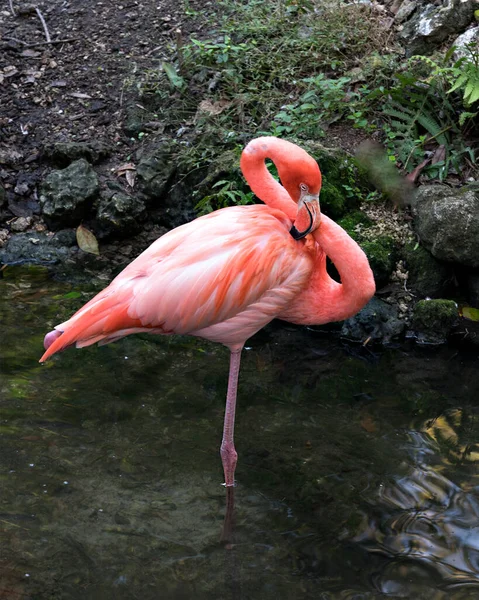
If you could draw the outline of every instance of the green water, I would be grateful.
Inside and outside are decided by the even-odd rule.
[[[105,347],[66,351],[45,365],[38,365],[44,334],[67,317],[91,296],[91,288],[52,281],[46,271],[6,268],[0,281],[1,358],[0,441],[0,599],[199,599],[320,600],[397,598],[441,600],[479,598],[479,516],[478,439],[479,372],[477,356],[460,354],[453,349],[376,351],[342,344],[334,335],[275,323],[250,341],[242,363],[236,433],[238,459],[235,515],[226,541],[221,539],[226,505],[219,452],[229,356],[224,348],[195,339],[134,336]]]

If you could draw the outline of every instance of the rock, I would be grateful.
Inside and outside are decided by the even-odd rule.
[[[6,245],[9,235],[9,231],[5,229],[0,229],[0,248],[2,248]]]
[[[474,19],[475,0],[440,0],[437,4],[422,0],[416,10],[405,24],[399,36],[405,40],[406,55],[410,56],[417,54],[429,54],[441,43],[451,35],[460,34]]]
[[[16,232],[22,232],[29,228],[32,224],[33,220],[31,217],[20,217],[16,219],[10,224],[10,227],[11,231]]]
[[[479,27],[476,26],[467,30],[463,34],[456,38],[452,45],[455,49],[453,55],[453,59],[456,61],[462,58],[471,59],[471,52],[465,47],[469,44],[476,44],[476,47],[479,43]]]
[[[435,300],[421,300],[415,305],[413,314],[412,325],[418,343],[426,345],[435,345],[445,343],[453,327],[459,318],[457,305],[453,300],[437,299]]]
[[[457,263],[470,267],[479,267],[479,261],[479,195],[479,189],[469,186],[454,190],[444,185],[432,185],[420,187],[411,206],[414,219],[413,226],[421,242],[431,253],[435,258],[447,262]]]
[[[108,157],[111,153],[111,148],[101,142],[93,140],[87,143],[83,142],[59,142],[48,145],[44,147],[44,156],[59,166],[67,166],[73,162],[82,158],[87,160],[90,164],[96,164]]]
[[[21,264],[25,263],[42,264],[51,264],[62,263],[72,257],[72,249],[63,246],[61,238],[59,239],[55,236],[49,236],[43,233],[20,233],[11,237],[5,246],[0,251],[0,262],[4,264]]]
[[[387,284],[396,264],[397,258],[397,254],[396,245],[393,239],[388,236],[379,236],[373,241],[365,241],[360,244],[367,256],[375,278],[376,286],[380,288]]]
[[[48,175],[43,184],[41,190],[40,200],[43,216],[48,226],[55,229],[61,226],[78,224],[86,214],[99,190],[98,177],[86,159],[81,159],[74,162],[68,167],[62,170],[54,171]]]
[[[468,277],[467,283],[468,291],[468,298],[470,305],[474,307],[479,308],[479,273],[470,273]]]
[[[176,170],[175,164],[173,162],[169,146],[165,146],[155,150],[150,154],[144,155],[140,160],[137,167],[138,184],[141,190],[151,202],[152,206],[158,206],[168,189]]]
[[[1,208],[6,204],[7,198],[5,189],[0,183],[0,208]]]
[[[396,308],[379,299],[374,297],[370,301],[360,312],[343,323],[341,331],[341,337],[354,341],[363,342],[369,338],[373,341],[387,344],[391,342],[394,338],[398,338],[405,331],[405,323],[398,318],[398,314]]]
[[[451,268],[436,259],[423,247],[417,244],[409,243],[403,248],[403,257],[406,263],[408,274],[408,278],[407,285],[417,294],[422,297],[427,297],[438,298],[443,294],[451,280],[452,275]]]
[[[417,8],[417,1],[413,0],[403,0],[396,14],[394,19],[396,23],[401,23],[407,20]]]
[[[135,198],[126,194],[118,191],[108,198],[102,198],[98,204],[97,215],[97,222],[100,229],[100,237],[106,237],[110,235],[121,236],[119,237],[135,235],[141,228],[141,222],[144,218],[146,213],[145,209],[145,205],[141,199]]]

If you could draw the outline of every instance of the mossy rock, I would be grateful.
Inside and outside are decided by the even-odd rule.
[[[373,241],[365,241],[360,244],[367,256],[375,278],[376,286],[379,288],[387,284],[389,280],[397,261],[397,246],[393,239],[388,236],[382,236]]]
[[[416,333],[418,342],[425,344],[440,344],[445,343],[450,333],[452,328],[458,319],[458,309],[456,304],[453,300],[439,299],[433,300],[421,300],[415,304],[412,322],[413,328]]]
[[[357,230],[358,225],[362,225],[362,228],[366,228],[372,225],[372,220],[363,212],[359,210],[355,210],[342,218],[337,222],[354,240],[359,242],[361,238],[360,234]]]
[[[409,273],[408,282],[408,286],[412,288],[419,296],[436,298],[441,296],[446,289],[451,276],[451,268],[434,258],[423,246],[413,243],[407,243],[402,252]]]

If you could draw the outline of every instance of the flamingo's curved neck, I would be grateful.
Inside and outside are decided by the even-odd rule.
[[[313,234],[314,239],[326,256],[328,256],[337,269],[341,279],[341,285],[336,282],[327,274],[325,262],[323,260],[323,269],[321,274],[322,284],[316,288],[317,299],[321,304],[322,318],[323,322],[343,320],[355,314],[368,302],[375,292],[375,284],[373,274],[366,255],[356,242],[338,225],[323,214],[321,225]]]
[[[297,215],[298,207],[285,188],[273,178],[266,166],[265,161],[268,157],[276,164],[280,157],[287,155],[290,150],[290,143],[284,140],[272,137],[264,137],[251,141],[243,152],[241,158],[240,165],[243,173],[252,191],[257,196],[270,207],[281,210],[293,221]]]

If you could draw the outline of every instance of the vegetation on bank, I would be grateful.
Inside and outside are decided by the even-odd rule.
[[[215,28],[202,37],[184,38],[179,32],[171,49],[171,58],[157,69],[142,73],[134,82],[144,106],[172,132],[178,132],[178,161],[185,174],[209,163],[227,147],[238,154],[245,141],[258,134],[274,135],[302,141],[327,139],[328,129],[338,123],[363,131],[383,144],[389,161],[406,173],[419,173],[432,180],[452,179],[459,181],[476,174],[474,133],[479,95],[479,53],[471,47],[468,56],[454,62],[451,50],[431,57],[417,56],[407,59],[392,30],[384,27],[382,14],[374,5],[362,4],[318,3],[311,0],[277,0],[267,3],[257,0],[241,3],[224,0],[216,3]],[[230,204],[250,202],[253,198],[236,174],[215,183],[212,194],[198,199],[200,211]],[[140,125],[136,134],[147,139],[148,131]],[[185,9],[194,18],[203,18],[186,4]]]

